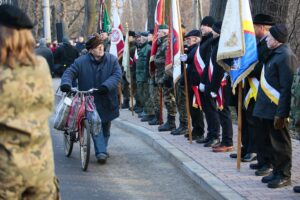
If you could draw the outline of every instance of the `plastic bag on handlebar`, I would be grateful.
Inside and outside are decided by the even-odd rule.
[[[63,96],[56,108],[54,122],[54,128],[62,131],[66,129],[68,117],[70,112],[72,100],[73,97],[71,96]]]
[[[87,117],[91,125],[90,129],[91,129],[92,134],[95,135],[99,134],[101,131],[102,126],[101,125],[101,120],[99,115],[96,109],[96,107],[94,103],[94,97],[92,96],[87,96],[86,101],[87,99]]]
[[[84,108],[84,100],[83,102],[80,96],[76,95],[73,100],[72,103],[68,118],[67,123],[68,129],[72,131],[77,131],[77,127],[78,127],[76,123],[77,123],[78,119],[78,115],[81,107],[83,106]]]

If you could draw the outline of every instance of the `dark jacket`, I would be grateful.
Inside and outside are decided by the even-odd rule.
[[[151,50],[151,46],[146,42],[147,43],[142,44],[138,53],[138,59],[136,62],[136,80],[139,81],[143,82],[147,82],[147,81],[149,77],[149,63]]]
[[[200,83],[200,77],[198,73],[197,72],[196,67],[194,61],[194,57],[197,52],[196,52],[198,48],[199,44],[199,43],[193,45],[189,47],[188,46],[187,55],[187,62],[186,60],[187,68],[186,70],[187,74],[188,86],[190,90],[192,87],[193,86],[198,86]]]
[[[63,43],[62,45],[58,47],[54,53],[54,58],[56,63],[61,65],[65,67],[66,68],[70,66],[79,55],[78,51],[72,45],[68,43]]]
[[[291,99],[291,88],[293,80],[293,71],[297,66],[297,61],[295,56],[290,48],[288,44],[284,44],[273,50],[270,56],[265,62],[265,78],[268,83],[280,93],[280,96],[278,106],[268,98],[259,85],[257,100],[254,108],[253,115],[260,118],[269,119],[273,120],[275,116],[285,118],[289,116],[290,107]]]
[[[49,66],[51,73],[52,73],[54,65],[54,58],[52,53],[50,49],[45,45],[40,45],[39,47],[35,49],[36,54],[41,56],[45,58]]]
[[[62,77],[61,85],[66,84],[71,85],[73,79],[78,79],[78,86],[79,90],[88,90],[92,88],[98,88],[102,85],[108,88],[109,93],[104,95],[94,94],[96,107],[102,121],[107,122],[111,121],[119,116],[118,93],[118,85],[121,79],[121,69],[119,65],[116,57],[108,53],[106,53],[101,61],[96,61],[92,55],[93,54],[87,54],[80,57],[66,70]]]
[[[206,67],[207,69],[206,75],[207,77],[206,83],[205,90],[207,93],[213,92],[217,94],[219,88],[224,75],[225,71],[217,62],[217,55],[219,40],[220,38],[218,37],[216,38],[214,38],[211,43],[211,54],[210,58],[213,66],[211,66],[209,67],[213,67],[213,71],[211,81],[209,80],[208,71],[208,67]]]

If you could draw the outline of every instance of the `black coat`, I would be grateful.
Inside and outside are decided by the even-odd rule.
[[[187,51],[187,62],[186,60],[187,68],[186,70],[187,74],[188,85],[189,89],[193,88],[190,86],[198,86],[200,83],[200,77],[198,73],[197,72],[196,67],[194,63],[194,57],[199,45],[199,43],[198,43],[189,47]]]
[[[200,44],[200,52],[201,58],[202,58],[204,62],[206,67],[205,68],[203,74],[203,78],[201,79],[201,83],[206,84],[208,80],[208,67],[211,54],[212,49],[211,47],[213,39],[213,37],[212,33],[211,33],[206,36],[203,36],[201,41]]]
[[[67,43],[63,43],[62,46],[59,46],[54,53],[54,58],[56,63],[62,65],[60,66],[64,66],[66,68],[70,66],[79,55],[78,51],[72,45]]]
[[[213,80],[209,81],[208,72],[208,66],[205,68],[207,68],[206,77],[206,84],[205,89],[206,93],[214,92],[216,95],[220,87],[221,82],[223,78],[225,71],[216,61],[217,61],[217,55],[219,40],[219,36],[218,38],[214,38],[211,43],[211,54],[210,58],[212,62],[213,66],[213,70],[212,79]]]
[[[254,108],[253,115],[260,118],[269,119],[273,120],[275,116],[285,118],[289,116],[290,107],[291,99],[291,88],[293,80],[293,71],[297,66],[297,61],[295,56],[290,48],[288,44],[284,44],[273,50],[270,56],[265,62],[265,78],[268,83],[280,93],[280,96],[278,106],[268,98],[261,88],[259,87],[256,104]]]
[[[52,73],[54,65],[54,58],[52,53],[50,49],[46,46],[39,46],[39,47],[35,49],[36,54],[41,56],[45,58],[49,66],[51,73]]]
[[[87,54],[82,56],[75,60],[75,61],[64,73],[61,80],[61,85],[66,84],[71,85],[73,79],[78,79],[78,86],[79,90],[88,90],[92,88],[98,88],[102,85],[108,88],[109,92],[108,94],[104,94],[102,95],[98,94],[94,94],[96,107],[102,121],[107,122],[111,121],[119,116],[118,91],[118,85],[121,79],[122,73],[117,59],[115,56],[108,53],[106,53],[101,61],[96,61],[91,54]]]

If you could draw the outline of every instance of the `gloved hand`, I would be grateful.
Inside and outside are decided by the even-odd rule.
[[[206,91],[205,90],[205,85],[201,83],[199,85],[199,90],[202,92]]]
[[[274,122],[274,128],[277,130],[282,129],[288,124],[288,120],[287,118],[283,118],[276,116],[275,115]]]
[[[173,78],[171,77],[164,80],[164,86],[168,88],[172,88],[173,84]]]
[[[216,98],[217,96],[217,94],[213,92],[210,92],[210,94],[212,98]]]
[[[184,62],[187,61],[187,54],[181,54],[180,57],[180,61]]]
[[[109,91],[107,87],[102,85],[98,88],[96,88],[98,89],[94,91],[94,93],[102,95],[107,94]]]
[[[71,91],[71,86],[67,84],[64,84],[60,86],[60,90],[63,92],[66,92],[67,93]]]

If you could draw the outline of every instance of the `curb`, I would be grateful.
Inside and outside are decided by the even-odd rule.
[[[162,137],[147,129],[133,124],[125,120],[118,118],[113,120],[113,124],[122,129],[128,132],[137,136],[160,153],[178,167],[196,183],[209,193],[213,198],[223,200],[241,200],[245,199],[245,198],[225,184],[213,174],[206,169],[200,164],[196,162],[192,159],[186,154],[179,150]]]

